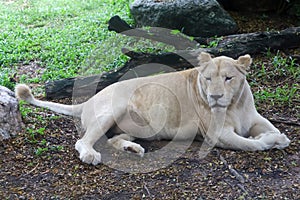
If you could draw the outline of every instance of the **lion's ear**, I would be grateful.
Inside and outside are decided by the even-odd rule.
[[[237,61],[237,63],[244,66],[246,70],[247,69],[248,69],[252,63],[252,59],[249,54],[245,54],[247,55],[241,56],[239,57]]]
[[[199,64],[202,65],[200,64],[208,62],[212,59],[210,55],[210,54],[205,52],[201,52],[199,56],[198,55]]]

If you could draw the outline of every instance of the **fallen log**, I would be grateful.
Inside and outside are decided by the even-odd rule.
[[[118,17],[113,17],[114,20],[109,22],[109,29],[129,36],[140,37],[162,42],[172,45],[177,48],[177,52],[169,53],[155,54],[147,53],[133,52],[123,48],[122,52],[131,58],[125,65],[116,71],[114,70],[98,75],[87,77],[81,77],[64,79],[62,80],[50,81],[45,84],[46,99],[58,99],[72,97],[75,80],[80,83],[79,92],[77,86],[76,96],[84,96],[93,93],[91,90],[95,90],[94,93],[98,92],[109,85],[118,81],[125,74],[136,67],[145,64],[153,63],[165,65],[176,70],[181,70],[193,67],[197,65],[197,55],[203,51],[210,53],[215,56],[225,55],[231,57],[236,58],[241,55],[248,54],[255,54],[265,52],[269,49],[274,49],[279,50],[283,49],[296,48],[300,46],[300,27],[294,27],[279,31],[262,32],[241,34],[236,35],[224,36],[218,39],[215,43],[215,47],[207,48],[197,48],[193,50],[184,50],[187,48],[195,48],[194,42],[187,38],[172,34],[162,37],[155,29],[144,31],[142,29],[138,29],[138,31],[126,31],[133,29],[123,20]],[[214,38],[202,38],[198,40],[207,43],[216,39]],[[197,41],[197,37],[193,40]]]
[[[246,54],[255,54],[265,52],[269,49],[274,50],[279,50],[295,48],[300,47],[300,27],[293,27],[280,31],[260,32],[254,33],[250,33],[235,35],[226,36],[221,39],[216,47],[209,50],[210,53],[216,56],[223,55],[229,56],[235,58],[241,55]]]

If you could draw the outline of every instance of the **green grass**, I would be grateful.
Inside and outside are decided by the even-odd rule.
[[[0,23],[1,27],[0,42],[0,84],[11,88],[15,85],[12,81],[14,75],[23,66],[33,62],[45,69],[43,74],[39,78],[31,79],[25,76],[22,81],[25,82],[44,82],[48,80],[58,79],[76,76],[81,66],[91,54],[96,49],[105,43],[110,38],[114,38],[119,37],[114,33],[107,31],[107,23],[110,18],[115,15],[119,15],[127,21],[132,22],[129,12],[129,0],[123,0],[54,0],[50,1],[46,0],[32,0],[26,1],[17,0],[13,1],[0,1]],[[116,54],[111,55],[112,59],[120,59]],[[114,61],[115,66],[124,62]]]
[[[252,87],[257,89],[254,92],[254,96],[257,104],[267,104],[270,106],[282,107],[286,106],[292,109],[299,109],[300,89],[300,71],[299,64],[296,63],[295,60],[290,57],[285,56],[281,55],[279,51],[275,54],[272,54],[269,50],[266,55],[267,55],[268,62],[264,61],[256,63],[254,66],[252,74],[250,76],[251,81],[250,83]]]
[[[260,102],[268,102],[273,106],[277,104],[286,104],[290,106],[294,105],[293,104],[293,100],[298,99],[300,98],[299,91],[300,85],[298,84],[294,84],[291,86],[290,86],[287,84],[284,85],[276,88],[264,88],[264,90],[261,90],[254,93],[254,97],[255,96],[257,101]]]
[[[0,1],[0,22],[1,26],[0,45],[0,84],[12,89],[17,75],[17,82],[34,83],[42,83],[49,80],[54,80],[83,75],[98,73],[122,66],[129,59],[121,53],[121,47],[129,47],[135,50],[153,52],[153,51],[170,50],[170,46],[145,40],[140,40],[118,34],[108,31],[108,21],[113,15],[118,15],[129,23],[133,23],[129,10],[129,4],[134,0],[55,0],[51,1],[45,0],[33,0],[25,1],[18,0],[14,1]],[[32,77],[30,73],[23,73],[19,76],[19,71],[25,65],[30,65],[32,64],[38,66],[43,69],[43,73],[37,77]]]

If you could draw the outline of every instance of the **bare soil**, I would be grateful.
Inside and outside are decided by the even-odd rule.
[[[299,100],[295,99],[291,104],[272,105],[267,102],[259,102],[257,106],[260,113],[269,119],[284,133],[292,140],[289,147],[283,150],[271,150],[260,152],[245,152],[226,150],[216,148],[204,158],[200,158],[199,153],[200,142],[194,142],[182,156],[169,165],[161,169],[146,173],[130,173],[117,170],[103,164],[96,166],[84,164],[80,161],[74,145],[80,135],[76,128],[76,124],[72,118],[61,116],[48,111],[38,109],[26,116],[23,120],[28,129],[35,130],[45,127],[43,134],[34,134],[37,142],[33,142],[29,133],[25,130],[16,137],[9,140],[0,142],[0,199],[143,199],[262,199],[300,199],[300,153]],[[259,15],[234,15],[240,27],[240,32],[252,32],[269,29],[278,30],[295,25],[298,21],[285,16],[273,17],[266,15],[262,21]],[[277,80],[261,81],[257,76],[253,67],[247,80],[256,82],[263,87],[275,88],[286,83],[293,84],[297,81],[283,76]],[[254,56],[254,63],[258,66],[265,62],[267,74],[273,70],[271,62],[265,54]],[[149,152],[167,145],[168,141],[155,141],[151,142],[139,141]],[[299,55],[299,49],[280,52],[284,56],[290,56]],[[48,149],[38,153],[37,149],[47,147]],[[38,120],[38,115],[45,119]],[[125,165],[124,158],[120,159]],[[62,100],[62,102],[69,102],[69,100]],[[254,91],[260,88],[254,87]]]

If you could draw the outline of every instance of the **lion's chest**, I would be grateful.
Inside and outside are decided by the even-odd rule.
[[[243,110],[235,109],[237,110],[233,110],[227,111],[226,120],[225,125],[229,127],[233,127],[235,133],[236,133],[241,136],[246,137],[250,136],[249,135],[249,130],[251,126],[251,123],[249,123],[249,120],[246,114]]]

